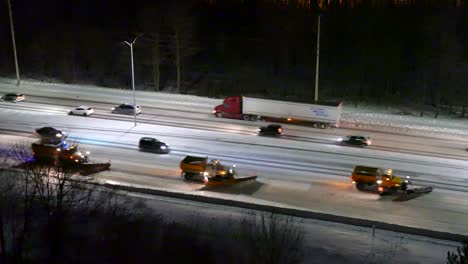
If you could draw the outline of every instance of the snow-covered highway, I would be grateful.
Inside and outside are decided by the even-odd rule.
[[[465,150],[468,143],[464,138],[441,135],[428,135],[402,134],[397,131],[356,131],[360,128],[320,130],[307,127],[284,125],[285,136],[281,139],[257,137],[254,131],[263,123],[213,118],[210,108],[221,100],[188,96],[162,94],[158,97],[139,93],[137,100],[143,107],[143,114],[138,116],[138,126],[133,127],[133,117],[112,115],[109,108],[124,101],[126,92],[101,88],[97,94],[90,95],[88,88],[75,87],[59,96],[54,90],[63,88],[43,86],[29,87],[27,101],[16,104],[0,102],[0,116],[1,144],[35,141],[31,132],[38,127],[51,126],[65,130],[85,148],[91,150],[93,160],[112,160],[111,171],[100,173],[95,177],[108,182],[152,187],[267,204],[271,203],[321,212],[374,220],[453,233],[468,235],[468,154]],[[416,184],[435,186],[435,190],[431,193],[406,202],[393,202],[389,198],[356,191],[349,181],[349,176],[354,166],[359,164],[393,168],[396,174],[409,175]],[[237,164],[241,174],[258,174],[258,182],[227,189],[204,189],[200,184],[184,182],[180,177],[179,162],[184,156],[191,154],[217,158],[228,164]],[[173,151],[168,156],[139,152],[137,148],[138,139],[143,136],[153,136],[169,144]],[[353,148],[336,145],[336,138],[353,133],[370,135],[374,144],[368,149]],[[69,108],[82,104],[91,105],[96,108],[96,115],[91,117],[67,116]],[[11,90],[12,86],[0,87],[1,91]]]

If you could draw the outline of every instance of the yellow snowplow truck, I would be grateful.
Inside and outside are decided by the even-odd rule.
[[[428,186],[416,186],[411,183],[409,179],[409,176],[403,177],[393,175],[393,169],[383,169],[374,167],[360,166],[355,166],[354,170],[350,178],[351,181],[355,184],[357,189],[363,191],[374,191],[382,195],[387,194],[391,194],[397,191],[402,191],[406,195],[406,199],[410,199],[416,195],[432,192],[432,187]]]
[[[186,156],[180,163],[181,175],[184,179],[188,180],[201,181],[206,185],[223,185],[236,183],[242,181],[254,179],[258,176],[237,177],[237,173],[235,170],[235,164],[228,169],[217,160],[216,159],[209,161],[207,157]]]
[[[75,170],[82,175],[88,175],[102,171],[110,168],[110,162],[104,163],[94,163],[89,161],[89,152],[80,152],[78,149],[78,144],[65,142],[65,140],[58,143],[52,143],[46,140],[39,140],[36,142],[32,143],[32,150],[33,158],[28,165],[36,164],[51,165],[55,166],[60,164],[64,169]]]
[[[387,169],[385,170],[380,168],[361,166],[355,166],[354,170],[350,178],[350,179],[356,186],[357,190],[371,190],[376,188],[376,191],[380,194],[392,193],[398,190],[406,191],[409,184],[412,184],[409,180],[409,175],[405,178],[393,175],[392,169]]]

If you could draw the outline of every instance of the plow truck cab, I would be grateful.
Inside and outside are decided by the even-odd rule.
[[[75,163],[79,163],[79,164],[88,162],[88,158],[89,152],[81,153],[78,149],[78,144],[67,143],[65,140],[57,144],[52,143],[42,140],[38,141],[33,143],[32,146],[33,156],[37,161],[51,164],[59,162],[62,164],[67,165]]]
[[[405,178],[398,176],[393,175],[393,169],[384,169],[372,167],[360,166],[356,166],[354,169],[350,179],[356,186],[357,189],[364,191],[366,190],[371,191],[375,191],[380,194],[394,193],[399,190],[405,191],[410,183],[409,179],[409,175]]]
[[[181,175],[184,179],[189,180],[194,180],[206,182],[211,178],[218,177],[233,177],[236,171],[232,168],[228,170],[225,166],[221,164],[219,160],[212,160],[209,162],[207,157],[186,156],[180,163]]]

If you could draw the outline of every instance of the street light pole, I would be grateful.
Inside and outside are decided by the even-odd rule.
[[[133,52],[133,46],[138,37],[135,37],[135,38],[132,43],[130,43],[126,41],[123,41],[130,47],[131,59],[131,69],[132,81],[133,99],[134,118],[134,125],[137,126],[137,122],[136,115],[137,115],[136,111],[136,103],[135,88],[134,75],[134,71]]]
[[[318,16],[318,21],[317,28],[318,26],[317,33],[317,42],[316,61],[316,65],[315,82],[315,93],[314,100],[317,101],[318,101],[318,93],[319,75],[319,68],[320,50],[320,13]]]
[[[12,40],[14,55],[15,65],[17,81],[16,85],[19,86],[20,84],[20,79],[18,62],[17,55],[15,37],[14,30],[12,13],[10,0],[7,0],[7,1],[9,12],[10,27],[11,31]]]

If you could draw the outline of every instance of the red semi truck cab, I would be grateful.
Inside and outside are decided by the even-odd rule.
[[[242,119],[243,115],[242,110],[242,97],[240,96],[230,96],[232,97],[227,97],[223,102],[223,104],[215,106],[213,112],[215,116],[220,118],[224,117],[231,118]]]

